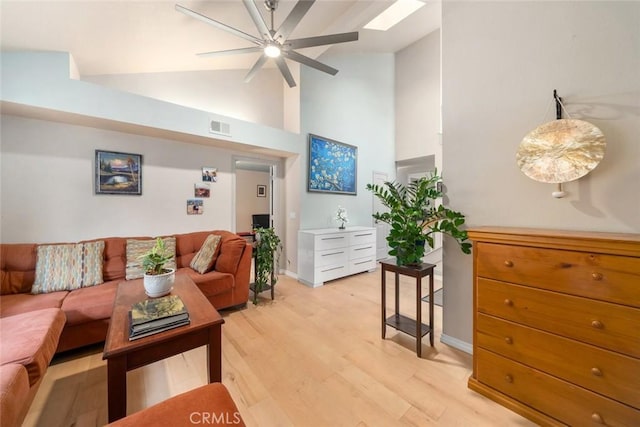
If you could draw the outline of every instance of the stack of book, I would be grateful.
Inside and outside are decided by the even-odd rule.
[[[134,340],[185,325],[190,324],[189,315],[183,302],[178,295],[170,295],[164,297],[145,300],[134,304],[129,312],[130,322],[129,341]]]

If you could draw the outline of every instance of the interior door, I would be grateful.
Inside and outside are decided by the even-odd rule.
[[[374,225],[376,229],[376,260],[384,259],[389,257],[388,253],[389,249],[386,238],[389,233],[390,226],[383,222],[374,220]],[[382,185],[388,180],[388,176],[386,173],[378,172],[373,172],[373,183],[376,185]],[[373,197],[373,212],[383,212],[388,209],[382,204],[377,197]]]

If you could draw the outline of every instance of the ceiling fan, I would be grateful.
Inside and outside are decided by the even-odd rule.
[[[290,87],[295,87],[296,83],[284,59],[286,58],[332,75],[336,74],[339,70],[294,51],[298,49],[354,41],[358,40],[358,32],[341,33],[328,35],[294,39],[287,39],[314,3],[316,0],[299,0],[277,30],[273,28],[274,14],[279,0],[264,0],[264,5],[271,15],[271,28],[269,29],[253,0],[242,0],[261,37],[256,37],[208,17],[178,4],[175,5],[176,10],[218,28],[252,42],[256,46],[219,51],[199,53],[198,55],[204,57],[211,57],[234,54],[240,54],[262,52],[262,54],[245,77],[245,82],[249,82],[269,58],[273,58],[282,75]]]

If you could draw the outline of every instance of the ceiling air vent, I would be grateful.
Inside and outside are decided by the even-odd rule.
[[[227,123],[222,122],[214,120],[213,119],[210,123],[210,127],[209,131],[212,133],[225,135],[230,136],[230,125]]]

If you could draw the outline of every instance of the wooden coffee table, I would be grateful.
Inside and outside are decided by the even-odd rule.
[[[222,376],[221,367],[222,363],[221,348],[221,328],[224,321],[219,314],[190,278],[184,275],[176,275],[172,293],[180,296],[189,312],[190,324],[129,342],[129,320],[128,313],[134,303],[149,298],[145,295],[142,279],[123,282],[119,284],[102,357],[107,360],[108,378],[108,421],[112,422],[126,416],[127,397],[126,376],[128,371],[207,344],[208,370],[209,382],[221,382]]]

